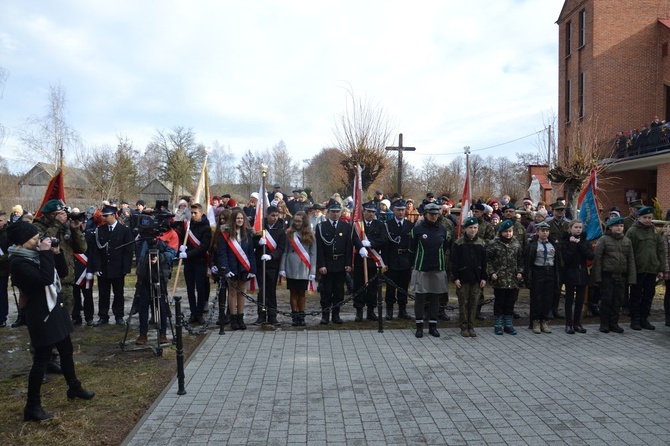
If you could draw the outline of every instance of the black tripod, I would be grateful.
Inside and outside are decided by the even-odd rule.
[[[174,333],[172,317],[169,304],[167,301],[167,279],[161,268],[160,253],[157,247],[155,238],[150,238],[148,244],[146,270],[146,274],[142,275],[138,273],[138,291],[139,297],[137,303],[138,310],[144,295],[148,287],[149,295],[149,305],[154,315],[154,324],[157,336],[156,337],[155,345],[148,343],[144,346],[128,349],[126,349],[131,320],[135,311],[131,310],[129,316],[126,321],[126,329],[124,339],[119,344],[123,351],[132,351],[143,350],[149,348],[153,350],[156,356],[162,356],[163,347],[160,341],[161,333],[167,331],[163,324],[163,316],[162,312],[165,311],[166,324],[169,323],[170,331],[174,340]],[[138,268],[141,267],[142,262],[138,262]],[[133,308],[136,305],[134,301]]]

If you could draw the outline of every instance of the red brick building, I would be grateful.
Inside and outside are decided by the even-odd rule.
[[[566,0],[557,22],[559,26],[559,76],[558,151],[559,161],[568,159],[590,142],[613,149],[616,132],[640,128],[642,124],[649,125],[654,116],[670,121],[670,58],[668,45],[670,41],[670,0]],[[613,160],[601,176],[601,191],[599,196],[605,208],[617,205],[627,213],[627,201],[640,197],[647,205],[656,196],[665,210],[670,209],[670,183],[666,174],[670,174],[670,144],[642,154],[627,154],[622,158]]]

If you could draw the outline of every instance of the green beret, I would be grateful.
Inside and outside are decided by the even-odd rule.
[[[65,206],[63,202],[61,200],[53,199],[51,200],[50,200],[42,207],[41,212],[44,214],[46,214],[54,212],[63,210]]]
[[[511,219],[507,219],[500,224],[498,228],[498,232],[501,233],[506,230],[512,228],[514,225],[513,221]]]
[[[637,215],[640,216],[646,215],[649,214],[653,214],[654,210],[655,209],[651,206],[644,206],[637,211]]]
[[[477,218],[473,217],[469,217],[464,221],[462,226],[465,228],[479,223]]]
[[[624,219],[621,217],[616,217],[609,220],[608,221],[606,225],[608,228],[611,226],[619,224],[624,224]]]

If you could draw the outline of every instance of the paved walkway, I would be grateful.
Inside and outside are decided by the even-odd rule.
[[[178,396],[175,380],[127,438],[127,445],[274,445],[295,444],[334,445],[404,445],[408,444],[453,445],[666,445],[670,443],[670,329],[657,322],[657,331],[633,332],[627,328],[623,335],[598,333],[596,325],[589,325],[587,335],[568,335],[556,328],[553,334],[535,335],[523,327],[517,336],[495,336],[491,328],[478,330],[478,338],[460,338],[454,329],[443,329],[441,338],[416,339],[411,330],[388,330],[384,332],[351,330],[272,332],[258,331],[211,333],[186,366],[186,395]]]

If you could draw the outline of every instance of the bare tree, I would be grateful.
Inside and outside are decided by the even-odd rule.
[[[204,146],[195,143],[195,135],[191,128],[185,129],[181,127],[175,127],[169,132],[157,130],[152,143],[161,154],[161,159],[159,165],[160,177],[172,184],[171,202],[176,202],[181,189],[192,189],[200,174],[206,151]]]
[[[280,184],[288,189],[289,186],[294,186],[298,183],[301,172],[297,163],[293,161],[293,160],[289,153],[283,140],[280,140],[273,148],[271,152],[272,156],[273,176],[275,182]]]
[[[211,183],[228,187],[236,182],[237,173],[234,167],[236,158],[230,146],[223,146],[218,140],[213,142],[212,151],[208,158],[208,170]]]
[[[266,163],[271,158],[268,151],[253,153],[251,150],[247,150],[241,159],[237,167],[239,182],[247,197],[250,195],[252,191],[257,191],[262,181],[262,164]],[[271,169],[268,168],[267,178],[271,178]]]
[[[75,150],[80,144],[79,134],[66,122],[66,89],[59,83],[49,87],[48,101],[46,113],[42,116],[33,116],[27,119],[25,123],[18,131],[19,138],[27,149],[23,156],[27,161],[34,162],[37,156],[57,166],[62,165],[65,152],[69,150]]]
[[[162,156],[162,151],[160,146],[152,142],[150,142],[140,156],[138,170],[138,182],[143,187],[145,186],[155,179],[161,177],[161,170],[160,168]]]
[[[347,179],[347,175],[341,164],[344,157],[341,151],[335,148],[324,148],[316,155],[311,159],[305,169],[305,176],[306,184],[312,188],[314,198],[318,201],[323,201],[336,192],[342,194],[346,193],[345,186]]]
[[[356,170],[356,165],[363,167],[362,185],[365,191],[388,166],[389,156],[385,148],[388,144],[394,126],[384,110],[378,105],[367,99],[356,98],[351,88],[347,89],[348,99],[345,111],[337,118],[334,132],[338,149],[343,153],[344,157],[342,164],[347,173],[347,190],[351,189]]]
[[[139,181],[140,176],[138,170],[140,163],[141,156],[126,137],[117,136],[118,140],[115,148],[108,145],[104,145],[91,148],[82,154],[80,161],[86,172],[86,178],[93,189],[98,199],[103,200],[114,198],[121,199],[136,198],[142,185]]]

